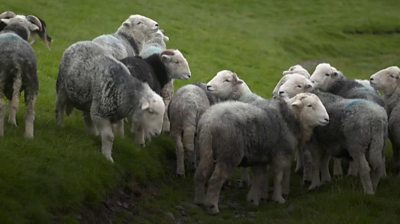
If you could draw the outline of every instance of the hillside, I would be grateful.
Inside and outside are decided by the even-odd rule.
[[[44,19],[54,41],[50,52],[38,39],[34,46],[38,60],[40,91],[37,103],[34,141],[23,139],[25,107],[21,105],[18,115],[18,128],[6,125],[4,138],[0,139],[0,223],[107,223],[111,220],[115,223],[323,223],[397,223],[400,218],[400,179],[391,175],[381,182],[376,196],[363,196],[359,179],[347,178],[339,179],[315,192],[308,193],[297,175],[293,175],[291,195],[286,206],[264,201],[258,209],[248,205],[245,201],[247,190],[238,188],[235,180],[222,193],[221,215],[215,217],[207,216],[204,211],[191,203],[193,194],[192,175],[183,179],[174,177],[174,145],[167,135],[160,136],[144,149],[134,145],[132,136],[116,140],[113,152],[115,164],[110,164],[100,153],[100,139],[91,137],[86,133],[80,113],[76,111],[66,119],[64,128],[56,127],[54,118],[55,100],[55,82],[62,53],[70,45],[80,40],[88,40],[105,33],[113,33],[130,14],[141,14],[156,20],[171,39],[167,47],[180,49],[188,59],[192,72],[192,78],[187,81],[176,81],[176,88],[189,83],[210,80],[219,70],[229,69],[238,73],[248,84],[253,91],[262,96],[269,97],[282,72],[292,65],[300,63],[312,70],[318,62],[329,62],[349,77],[367,79],[374,72],[390,65],[400,65],[400,1],[393,0],[375,1],[364,0],[354,1],[335,0],[319,1],[306,0],[292,1],[252,0],[245,1],[235,0],[205,1],[151,0],[87,1],[68,0],[7,1],[0,0],[0,12],[9,10],[22,14],[34,14]],[[390,159],[391,146],[386,150]]]

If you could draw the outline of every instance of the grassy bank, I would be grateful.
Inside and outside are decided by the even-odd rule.
[[[192,181],[190,177],[183,180],[173,177],[174,145],[166,135],[153,141],[149,147],[141,149],[133,144],[132,138],[118,139],[114,146],[114,165],[107,162],[99,152],[100,140],[86,134],[80,114],[76,111],[66,119],[65,128],[56,127],[54,117],[55,95],[55,83],[62,52],[75,41],[92,39],[100,34],[111,33],[131,14],[142,14],[157,20],[170,38],[169,47],[181,49],[189,61],[193,75],[190,81],[176,81],[177,87],[189,83],[209,80],[218,70],[229,69],[236,71],[258,95],[269,97],[283,70],[294,64],[300,63],[312,70],[317,62],[328,61],[349,77],[368,78],[373,72],[390,65],[398,65],[400,57],[400,1],[346,1],[342,0],[316,1],[307,0],[293,1],[258,1],[252,0],[190,1],[166,0],[162,1],[120,0],[115,2],[105,1],[49,0],[27,1],[18,0],[8,1],[0,0],[0,11],[11,10],[21,14],[33,14],[45,19],[54,41],[50,52],[39,40],[34,46],[38,59],[40,90],[37,106],[35,128],[35,141],[23,140],[23,125],[24,105],[18,114],[19,128],[6,126],[5,137],[0,140],[0,223],[81,222],[78,217],[83,209],[97,207],[113,191],[125,183],[136,182],[146,194],[139,198],[133,211],[137,215],[115,217],[115,221],[130,220],[139,223],[171,223],[175,221],[210,223],[249,223],[253,221],[273,223],[356,223],[398,223],[400,211],[399,179],[391,176],[382,182],[375,197],[368,197],[361,194],[361,188],[358,180],[346,178],[308,195],[296,176],[292,183],[293,192],[287,205],[279,206],[273,203],[264,203],[258,208],[249,207],[244,201],[246,189],[229,188],[223,192],[222,213],[219,217],[209,217],[200,209],[190,203],[192,196]]]

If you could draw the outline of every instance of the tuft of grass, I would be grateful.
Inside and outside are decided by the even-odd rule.
[[[399,179],[391,176],[381,182],[376,197],[362,195],[359,179],[347,178],[337,180],[315,192],[307,192],[297,176],[293,175],[291,194],[287,205],[280,205],[270,202],[263,203],[256,209],[244,201],[247,189],[227,188],[222,191],[221,208],[222,214],[215,217],[207,216],[202,209],[192,204],[193,188],[192,173],[185,179],[174,178],[174,144],[166,135],[156,138],[148,147],[141,149],[134,144],[132,138],[116,139],[113,152],[115,164],[110,164],[99,152],[100,140],[86,134],[80,113],[76,111],[66,120],[64,129],[56,127],[54,118],[55,84],[60,60],[65,49],[77,41],[88,40],[105,33],[113,33],[130,14],[141,14],[157,20],[171,40],[167,46],[182,50],[190,64],[193,76],[189,81],[176,81],[176,87],[195,82],[206,82],[220,70],[231,69],[247,82],[253,91],[264,97],[270,97],[272,89],[281,76],[281,72],[294,64],[300,63],[312,70],[318,62],[326,61],[343,71],[348,77],[366,79],[374,72],[385,67],[398,64],[400,49],[399,29],[400,25],[399,2],[395,0],[374,1],[364,0],[355,1],[335,0],[319,1],[305,0],[293,1],[249,0],[245,2],[237,0],[206,1],[150,0],[120,0],[115,2],[87,0],[51,1],[46,0],[28,1],[16,0],[10,1],[0,0],[0,11],[11,10],[21,14],[36,14],[47,22],[49,33],[54,39],[50,52],[38,39],[34,46],[38,61],[40,92],[37,104],[35,127],[35,139],[31,141],[23,139],[23,118],[25,109],[22,105],[18,115],[19,127],[6,126],[5,137],[0,139],[0,223],[50,223],[54,222],[77,223],[82,221],[81,212],[91,208],[98,208],[108,195],[117,189],[132,182],[150,192],[136,202],[134,221],[138,223],[173,223],[177,221],[200,223],[356,223],[398,223],[400,211]],[[115,223],[126,222],[128,215],[124,213],[114,219]]]

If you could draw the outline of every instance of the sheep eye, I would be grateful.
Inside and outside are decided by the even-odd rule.
[[[310,104],[308,105],[306,106],[308,107],[312,107],[312,105]]]
[[[223,82],[231,82],[229,81],[231,80],[227,79]]]
[[[331,75],[327,73],[324,75],[327,76],[327,77]]]
[[[302,88],[302,86],[301,85],[297,85],[298,88]]]
[[[181,62],[177,61],[176,60],[175,64],[179,64]]]
[[[138,25],[142,24],[142,22],[140,21],[138,21],[137,24]]]

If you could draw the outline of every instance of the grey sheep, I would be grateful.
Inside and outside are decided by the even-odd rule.
[[[400,68],[396,66],[391,66],[381,70],[370,76],[370,81],[371,85],[377,90],[383,94],[389,121],[388,128],[389,134],[389,138],[392,144],[393,150],[393,156],[394,164],[395,168],[400,176],[400,115],[400,75]]]
[[[311,144],[307,145],[306,149],[310,150],[312,157],[313,169],[312,182],[309,188],[310,190],[320,186],[321,182],[327,182],[331,179],[329,171],[329,160],[330,156],[342,158],[347,158],[353,161],[358,169],[365,194],[374,194],[384,169],[383,150],[385,144],[387,124],[387,116],[385,110],[377,104],[367,100],[361,99],[346,99],[331,93],[316,91],[317,96],[320,98],[329,114],[330,121],[327,126],[315,128]],[[289,89],[291,84],[293,89],[295,89],[296,83],[285,82],[280,89]],[[297,94],[294,90],[292,94]]]
[[[212,105],[218,101],[218,98],[207,91],[207,86],[203,83],[196,84],[191,84],[181,87],[172,98],[168,110],[168,115],[171,124],[170,135],[174,140],[176,147],[176,155],[177,159],[176,174],[179,176],[185,176],[184,155],[185,151],[188,155],[189,160],[194,166],[195,162],[195,135],[198,122],[202,114]]]
[[[252,167],[253,173],[252,185],[247,199],[257,205],[264,189],[268,186],[265,171],[268,165],[273,172],[274,188],[272,199],[280,203],[284,203],[282,192],[287,194],[289,190],[290,169],[292,153],[297,146],[306,140],[314,127],[318,125],[325,125],[328,121],[328,114],[316,95],[303,93],[287,101],[281,100],[257,100],[252,104],[240,102],[223,102],[210,107],[202,116],[198,125],[198,138],[200,161],[195,174],[195,203],[203,204],[212,215],[219,212],[218,204],[221,188],[234,169],[239,165]],[[205,188],[207,183],[207,193]],[[266,188],[264,192],[269,192]]]
[[[157,22],[149,18],[139,15],[131,15],[128,19],[124,21],[114,34],[107,34],[96,37],[93,41],[101,46],[110,54],[117,59],[122,59],[130,56],[134,56],[138,55],[142,50],[145,42],[152,38],[154,33],[159,32],[159,26]]]
[[[144,144],[145,139],[160,133],[162,125],[162,118],[165,111],[165,107],[160,96],[150,89],[147,83],[142,82],[131,75],[126,67],[121,62],[110,56],[99,55],[86,59],[87,65],[83,67],[78,67],[70,66],[74,72],[63,72],[61,66],[60,71],[63,76],[59,76],[57,82],[57,120],[62,118],[66,107],[74,107],[84,112],[85,125],[95,134],[99,131],[102,141],[102,152],[108,160],[113,161],[111,154],[114,135],[114,131],[123,136],[123,119],[127,117],[131,118],[133,125],[136,129],[136,139],[139,144]],[[58,120],[58,124],[63,121]]]
[[[33,138],[34,134],[35,104],[39,89],[39,83],[37,75],[37,66],[36,57],[33,49],[27,41],[31,32],[39,29],[37,26],[29,22],[20,21],[19,19],[1,19],[6,25],[0,33],[0,136],[4,136],[4,118],[5,114],[4,103],[4,96],[10,100],[9,115],[8,121],[15,126],[17,125],[16,116],[19,104],[19,96],[21,91],[23,91],[27,109],[25,117],[25,138]]]

